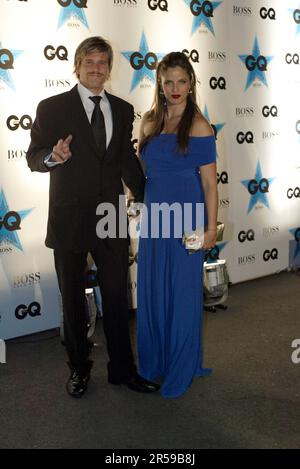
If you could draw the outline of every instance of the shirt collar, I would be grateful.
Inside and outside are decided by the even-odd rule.
[[[79,82],[77,88],[78,86],[78,92],[83,103],[86,104],[91,104],[93,107],[94,105],[90,99],[89,98],[90,96],[94,96],[93,93],[84,86]],[[107,101],[105,90],[103,89],[99,95],[97,96],[101,96],[101,97],[103,101]]]

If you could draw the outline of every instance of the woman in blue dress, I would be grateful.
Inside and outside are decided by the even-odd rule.
[[[140,156],[144,166],[147,179],[145,191],[144,208],[141,219],[141,234],[139,242],[137,285],[138,314],[137,319],[137,336],[139,371],[143,377],[150,380],[161,379],[162,383],[160,391],[163,397],[177,397],[183,394],[190,386],[194,377],[210,374],[211,370],[202,367],[202,329],[203,285],[202,281],[204,250],[215,246],[218,202],[216,168],[216,156],[214,132],[196,104],[196,79],[194,70],[186,54],[179,52],[172,52],[162,59],[157,68],[155,96],[152,108],[142,118],[140,133]],[[199,222],[196,218],[199,207],[204,204],[204,217],[202,223],[205,228],[203,248],[190,255],[182,241],[185,226],[178,230],[178,215],[171,211],[169,231],[163,228],[162,216],[154,219],[152,208],[160,204],[170,207],[192,207],[192,229],[199,228]],[[184,220],[181,212],[179,219]]]

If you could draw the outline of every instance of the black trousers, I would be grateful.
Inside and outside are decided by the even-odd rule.
[[[135,371],[134,360],[130,342],[129,327],[129,318],[127,288],[128,262],[128,243],[126,239],[107,239],[99,239],[96,247],[91,253],[98,271],[98,280],[102,296],[103,316],[103,324],[109,358],[108,367],[108,375],[112,380],[119,381],[128,379]],[[76,252],[54,249],[55,266],[62,299],[64,320],[64,338],[70,366],[83,375],[87,370],[88,358],[87,325],[87,319],[85,307],[85,281],[86,261],[88,252]]]

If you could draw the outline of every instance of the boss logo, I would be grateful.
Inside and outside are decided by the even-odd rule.
[[[264,117],[268,117],[270,116],[274,117],[278,117],[278,108],[274,105],[270,107],[268,106],[264,106],[262,109],[262,114]]]
[[[279,133],[278,132],[264,131],[262,133],[262,139],[265,140],[270,140],[275,138],[279,136]]]
[[[222,51],[209,51],[208,54],[208,60],[211,61],[215,61],[224,62],[226,59],[226,53]]]
[[[168,11],[168,2],[165,0],[148,0],[148,7],[153,11],[154,11],[158,8],[162,11]]]
[[[11,231],[20,230],[21,218],[19,214],[17,212],[13,211],[9,211],[4,215],[3,219],[0,215],[0,230],[3,228],[11,232]]]
[[[278,226],[270,226],[272,227],[267,227],[263,228],[262,232],[264,237],[269,238],[273,235],[276,235],[280,230]]]
[[[238,16],[236,15],[242,16],[240,15],[250,16],[252,13],[251,7],[233,6],[233,15]]]
[[[267,19],[267,18],[271,20],[275,20],[276,18],[276,13],[274,9],[272,8],[266,9],[268,8],[262,7],[260,10],[260,15],[262,19]]]
[[[225,199],[220,199],[219,202],[219,207],[222,208],[228,208],[230,204],[229,199],[230,198],[223,198]]]
[[[294,64],[299,65],[299,55],[298,53],[294,53],[293,56],[291,53],[287,53],[285,57],[285,60],[287,64]]]
[[[8,117],[6,122],[7,126],[11,131],[15,131],[16,130],[20,127],[25,130],[30,130],[32,126],[32,118],[28,115],[24,115],[19,119],[16,115],[12,115]]]
[[[41,277],[40,272],[36,272],[34,273],[26,274],[15,276],[13,279],[13,286],[14,288],[21,287],[38,283],[40,283],[40,279]]]
[[[217,182],[219,185],[220,181],[222,184],[228,184],[228,173],[224,171],[221,174],[217,173]]]
[[[204,16],[209,17],[213,17],[213,13],[214,11],[213,7],[212,2],[208,1],[203,1],[201,4],[200,0],[192,0],[190,4],[190,8],[191,12],[194,16],[199,16],[202,12]]]
[[[190,52],[186,49],[184,49],[183,48],[182,53],[184,53],[188,56],[191,61],[195,63],[199,63],[199,55],[198,51],[194,49]]]
[[[35,317],[41,315],[41,307],[39,303],[35,301],[31,303],[30,303],[28,307],[26,305],[22,304],[18,306],[15,310],[15,315],[17,319],[22,320],[28,315],[32,316],[30,317]]]
[[[61,5],[63,7],[68,7],[72,2],[76,7],[81,8],[87,8],[87,0],[57,0],[60,6]]]
[[[236,109],[236,117],[250,117],[254,115],[254,108],[252,107],[239,107],[237,108]]]
[[[217,88],[222,89],[220,90],[225,90],[226,88],[226,81],[224,77],[218,77],[220,78],[212,77],[211,76],[210,83],[210,87],[215,90]]]
[[[141,120],[142,116],[142,113],[139,111],[135,112],[134,113],[134,121]]]
[[[239,265],[243,265],[252,264],[256,262],[256,258],[255,254],[251,254],[253,255],[239,256],[238,259],[238,263]]]
[[[258,182],[256,181],[258,180],[253,179],[249,181],[248,186],[248,190],[251,195],[255,195],[259,190],[262,193],[267,193],[269,190],[269,183],[267,179],[263,178]]]
[[[134,52],[130,57],[130,63],[133,69],[136,70],[140,70],[145,65],[149,70],[153,70],[156,69],[158,61],[156,54],[152,52],[148,52],[145,56],[145,57],[139,52]]]
[[[250,131],[249,131],[245,133],[241,132],[239,132],[236,137],[236,139],[239,144],[243,144],[245,142],[249,144],[252,143],[254,143],[254,136],[252,132]]]
[[[300,24],[300,9],[295,9],[293,13],[293,17],[295,22],[297,23],[295,24]]]
[[[137,0],[114,0],[114,5],[122,6],[122,5],[126,6],[124,5],[131,6],[136,6],[137,4]]]
[[[238,237],[239,242],[243,243],[244,242],[247,240],[250,241],[254,241],[255,239],[255,233],[253,229],[251,229],[247,231],[243,231],[243,230],[239,232]]]
[[[62,45],[58,46],[56,49],[52,46],[51,45],[47,45],[44,50],[44,55],[47,60],[54,60],[56,56],[59,60],[68,60],[68,52],[66,48]]]
[[[26,157],[26,153],[28,153],[24,150],[8,150],[8,160],[10,161],[14,160],[18,160],[22,158]]]
[[[13,69],[14,59],[12,52],[7,49],[0,49],[0,68],[5,69]]]
[[[299,135],[300,133],[300,121],[299,119],[296,123],[296,127],[295,125],[296,131]]]
[[[71,85],[70,82],[68,79],[45,79],[45,86],[46,88],[59,87],[63,87],[63,88],[72,86]]]
[[[256,58],[252,55],[250,55],[246,57],[245,63],[246,67],[249,71],[253,71],[257,68],[261,71],[267,71],[267,59],[263,56],[261,55]]]
[[[290,187],[287,191],[287,197],[290,199],[294,197],[296,198],[300,198],[300,187],[297,187],[293,189],[291,188]]]
[[[263,260],[265,261],[269,261],[271,259],[273,260],[278,259],[278,250],[274,248],[275,249],[269,250],[265,250],[263,254]]]

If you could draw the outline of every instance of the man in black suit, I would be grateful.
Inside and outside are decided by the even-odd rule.
[[[125,384],[131,389],[141,392],[155,392],[159,386],[144,379],[137,374],[130,342],[127,296],[128,249],[128,236],[118,236],[118,219],[117,224],[117,237],[111,236],[99,238],[96,233],[97,218],[96,209],[100,203],[111,203],[118,213],[125,215],[126,207],[119,196],[123,194],[122,179],[138,201],[143,199],[144,176],[132,144],[133,107],[123,100],[104,91],[104,85],[110,74],[113,60],[113,52],[109,43],[100,37],[91,37],[81,42],[75,53],[74,69],[79,82],[71,91],[51,97],[40,102],[37,109],[36,118],[31,131],[31,141],[27,154],[27,161],[31,171],[50,172],[49,209],[46,246],[53,249],[56,271],[63,304],[64,322],[64,335],[71,373],[66,385],[68,393],[74,397],[81,397],[86,390],[93,362],[89,359],[90,345],[87,339],[87,322],[85,308],[85,273],[87,253],[91,253],[97,267],[103,303],[103,323],[109,359],[108,366],[108,381],[113,384]]]

